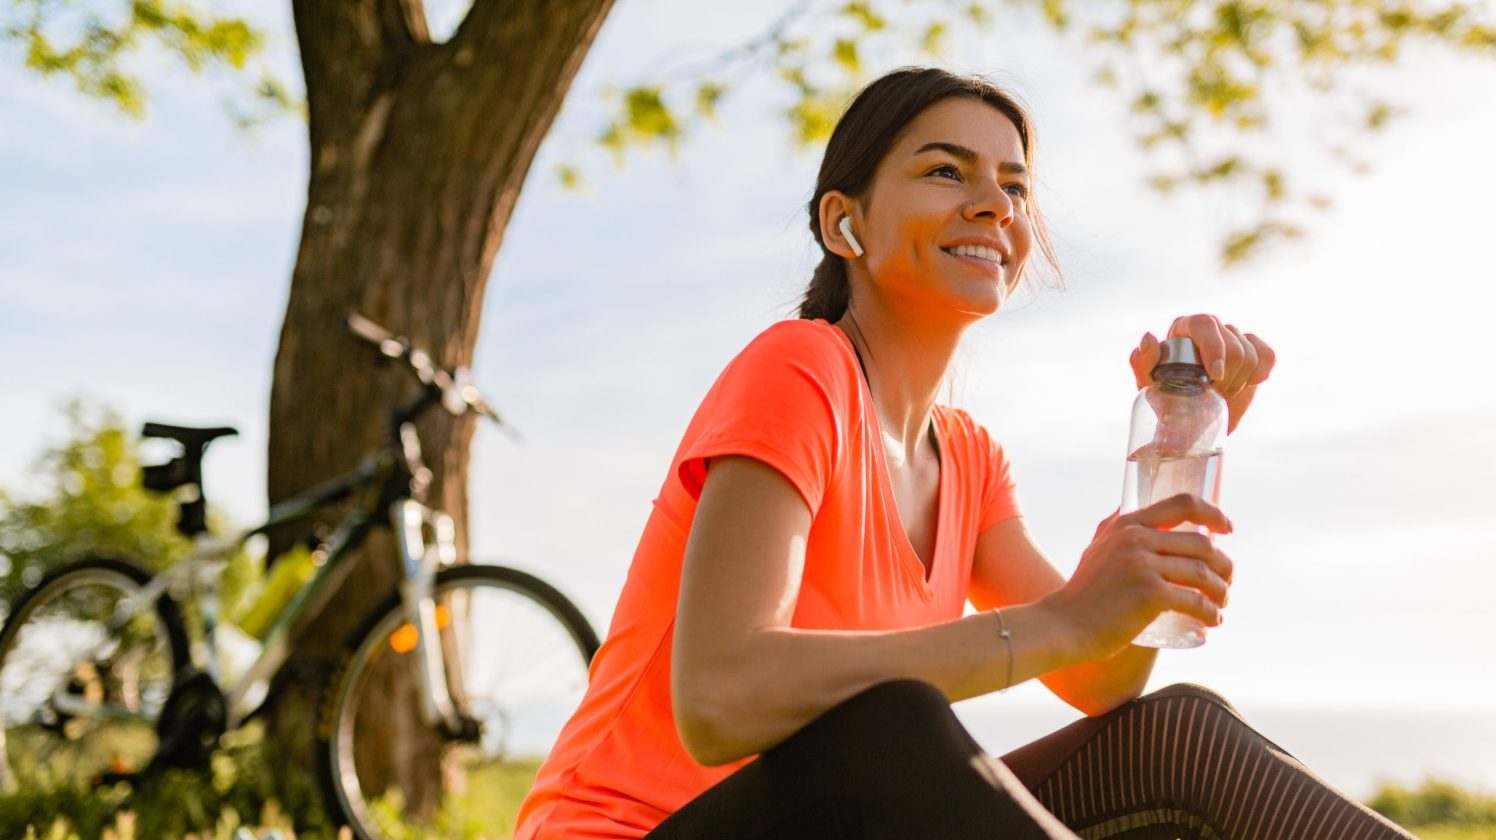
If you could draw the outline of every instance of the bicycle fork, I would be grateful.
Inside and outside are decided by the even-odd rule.
[[[473,719],[460,713],[448,688],[448,670],[441,638],[442,626],[459,618],[449,612],[445,621],[440,620],[432,589],[437,570],[456,563],[455,527],[451,516],[442,511],[434,510],[411,498],[403,498],[392,504],[391,520],[400,524],[396,531],[404,566],[404,577],[399,587],[406,619],[416,632],[414,651],[419,675],[421,712],[424,722],[431,726],[439,725],[453,738],[475,737]],[[427,525],[432,538],[427,540]]]

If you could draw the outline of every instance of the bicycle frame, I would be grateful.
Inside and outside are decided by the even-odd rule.
[[[455,526],[450,516],[420,501],[429,473],[421,463],[419,442],[411,422],[399,423],[399,452],[392,445],[363,460],[355,470],[274,506],[263,524],[226,541],[200,534],[189,556],[156,576],[133,597],[121,601],[112,621],[118,627],[151,608],[162,594],[187,592],[199,606],[209,676],[221,686],[221,651],[217,642],[217,581],[231,554],[251,538],[286,524],[308,519],[330,505],[360,492],[365,497],[342,517],[334,531],[313,554],[317,567],[311,579],[293,594],[266,632],[258,657],[226,690],[227,728],[236,729],[265,701],[271,680],[290,656],[293,633],[321,612],[351,570],[350,556],[382,514],[394,532],[400,555],[400,594],[407,621],[416,631],[414,651],[419,664],[421,712],[427,725],[444,725],[449,733],[462,732],[462,718],[448,692],[437,611],[430,592],[437,571],[457,561]],[[59,709],[105,716],[119,716],[109,710],[70,698],[53,696]],[[402,492],[386,495],[386,488],[403,484]]]

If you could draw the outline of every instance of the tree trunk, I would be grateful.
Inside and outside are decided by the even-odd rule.
[[[377,363],[375,352],[345,334],[338,321],[355,310],[428,350],[447,369],[470,364],[478,330],[485,283],[531,162],[613,0],[477,0],[451,40],[431,44],[419,0],[292,0],[306,83],[311,151],[307,210],[273,373],[267,481],[271,504],[354,466],[385,434],[388,409],[415,393],[409,372]],[[333,604],[301,634],[270,712],[270,736],[286,766],[313,767],[310,747],[319,693],[345,640],[372,607],[395,589],[398,571],[388,530],[380,529],[366,545]],[[434,473],[428,499],[456,519],[460,553],[465,557],[467,465],[473,422],[435,411],[418,426],[427,464]],[[402,788],[407,800],[429,808],[439,795],[436,740],[421,731],[392,731],[387,765],[377,772]],[[415,720],[413,684],[388,692],[390,721]]]

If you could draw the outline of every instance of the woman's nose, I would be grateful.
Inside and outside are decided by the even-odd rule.
[[[969,198],[965,208],[964,214],[968,220],[975,221],[984,216],[995,218],[999,227],[1005,227],[1013,222],[1015,211],[1015,201],[1000,185],[995,185],[977,193]]]

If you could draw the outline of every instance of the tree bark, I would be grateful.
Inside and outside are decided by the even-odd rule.
[[[377,364],[374,352],[345,334],[338,322],[354,310],[423,346],[447,369],[470,364],[479,326],[485,283],[531,163],[614,0],[478,0],[448,43],[431,43],[420,0],[292,0],[306,83],[311,151],[307,208],[273,372],[267,489],[272,504],[351,467],[385,435],[388,409],[414,394],[413,378],[404,370]],[[319,692],[345,641],[369,610],[395,588],[399,573],[389,532],[377,529],[331,606],[301,634],[270,710],[270,737],[290,766],[313,766],[310,748]],[[467,466],[473,422],[435,410],[418,426],[432,480],[428,500],[456,519],[460,555],[466,556]],[[401,787],[408,801],[429,809],[437,795],[435,739],[419,731],[398,731],[382,775]],[[413,685],[388,692],[390,721],[415,720]]]

